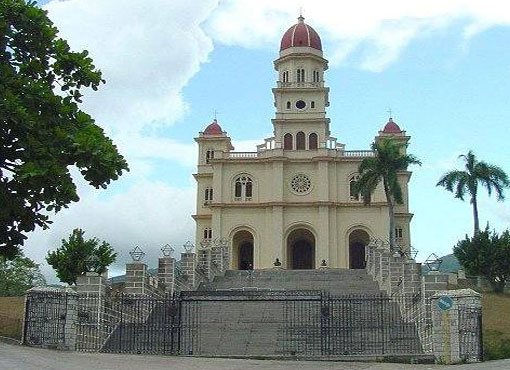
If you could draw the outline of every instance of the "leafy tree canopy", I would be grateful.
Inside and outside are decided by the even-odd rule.
[[[58,37],[58,32],[44,10],[37,7],[35,1],[15,0],[0,0],[0,241],[0,255],[11,258],[19,252],[28,232],[33,231],[37,225],[46,229],[50,223],[48,211],[57,212],[79,198],[69,171],[70,166],[76,166],[89,184],[97,188],[104,188],[128,169],[126,161],[118,152],[116,147],[89,115],[79,109],[83,88],[97,89],[104,80],[86,51],[72,52],[67,42]]]
[[[57,274],[57,276],[61,281],[71,285],[75,284],[78,276],[88,271],[88,261],[95,260],[91,270],[100,274],[106,271],[107,267],[116,260],[117,254],[109,244],[96,238],[85,240],[84,235],[85,232],[81,229],[74,229],[68,240],[62,239],[62,245],[53,252],[49,252],[45,260],[53,267]]]
[[[29,258],[20,254],[11,260],[0,256],[0,296],[21,296],[29,289],[35,286],[42,286],[46,285],[46,281],[40,271],[38,263],[37,264]]]
[[[490,231],[488,225],[485,230],[481,231],[470,238],[466,235],[465,239],[458,242],[454,249],[454,254],[468,274],[485,277],[488,281],[495,292],[503,292],[505,283],[510,277],[510,234],[509,230],[504,231],[500,236],[494,231]]]

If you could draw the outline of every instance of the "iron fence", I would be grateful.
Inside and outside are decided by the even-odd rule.
[[[25,338],[28,345],[51,341],[61,343],[66,341],[65,328],[67,315],[71,309],[75,311],[75,349],[81,351],[90,351],[176,355],[246,355],[316,357],[354,355],[405,355],[423,353],[415,323],[404,318],[398,304],[385,295],[333,297],[320,291],[281,291],[261,290],[245,291],[232,290],[228,291],[185,291],[174,297],[160,299],[121,294],[107,299],[96,297],[79,296],[74,307],[68,307],[65,295],[44,295],[44,304],[28,299]]]

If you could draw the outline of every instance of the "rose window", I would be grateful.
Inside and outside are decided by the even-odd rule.
[[[296,174],[291,181],[291,187],[293,191],[299,195],[304,194],[310,191],[311,189],[311,181],[308,176],[307,176],[303,174]]]

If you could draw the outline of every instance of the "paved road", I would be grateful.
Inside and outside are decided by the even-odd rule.
[[[495,361],[478,364],[451,366],[368,363],[358,363],[297,361],[254,360],[201,358],[110,354],[105,354],[57,351],[25,347],[3,343],[0,343],[0,370],[79,370],[83,369],[104,370],[143,370],[147,369],[154,370],[164,369],[181,370],[263,370],[267,369],[274,370],[429,370],[510,370],[510,360]]]

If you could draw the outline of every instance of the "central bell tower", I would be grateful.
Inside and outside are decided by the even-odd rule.
[[[323,56],[321,40],[318,34],[314,29],[304,22],[304,18],[300,16],[297,23],[289,28],[282,37],[279,58],[274,61],[275,68],[278,73],[277,87],[273,89],[276,116],[272,121],[274,128],[274,135],[277,142],[283,143],[282,147],[286,150],[300,150],[325,148],[329,134],[329,120],[326,116],[326,108],[329,104],[329,88],[324,86],[324,73],[328,67],[328,61]],[[304,146],[300,136],[305,136]]]

